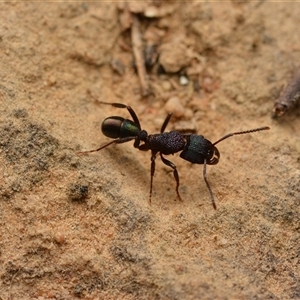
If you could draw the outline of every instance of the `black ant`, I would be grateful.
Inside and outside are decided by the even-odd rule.
[[[141,129],[139,120],[133,109],[127,105],[119,103],[112,103],[97,101],[98,103],[112,106],[118,108],[126,108],[134,121],[118,116],[112,116],[105,119],[102,123],[102,133],[106,136],[115,139],[97,149],[78,153],[81,154],[95,152],[102,150],[112,144],[120,144],[134,140],[134,147],[142,151],[146,151],[151,150],[151,170],[150,191],[149,200],[151,204],[153,179],[155,171],[155,163],[156,155],[159,154],[163,163],[173,169],[173,173],[176,183],[176,191],[179,199],[182,201],[179,191],[179,177],[176,166],[170,161],[166,159],[163,155],[170,155],[182,151],[180,157],[194,164],[203,164],[203,176],[209,192],[214,210],[216,206],[213,193],[206,176],[206,165],[214,165],[219,162],[220,154],[219,150],[215,146],[215,145],[228,138],[234,135],[238,135],[271,129],[267,126],[249,130],[231,133],[226,135],[214,143],[212,143],[201,135],[191,134],[182,134],[177,131],[164,132],[173,113],[169,113],[163,123],[159,134],[152,134],[148,135],[147,131]]]

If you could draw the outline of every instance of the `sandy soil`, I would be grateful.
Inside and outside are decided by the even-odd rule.
[[[210,3],[190,2],[131,3],[130,9],[115,3],[74,2],[70,3],[0,3],[1,22],[0,51],[1,76],[0,89],[1,104],[0,131],[0,299],[300,299],[300,137],[300,111],[297,107],[279,120],[271,119],[273,104],[299,62],[300,47],[299,26],[300,3],[242,2]],[[147,133],[158,133],[169,109],[175,114],[166,130],[181,130],[197,132],[213,142],[230,132],[270,125],[271,130],[231,138],[217,145],[222,155],[219,164],[207,167],[207,175],[216,199],[218,209],[214,211],[202,174],[202,165],[193,165],[181,159],[178,154],[168,158],[177,166],[181,182],[180,192],[184,202],[178,201],[172,171],[157,158],[151,206],[148,201],[150,180],[150,153],[136,150],[132,142],[109,147],[99,152],[83,156],[76,155],[78,151],[93,149],[110,141],[101,132],[101,124],[104,118],[115,115],[130,118],[126,110],[98,104],[86,93],[89,89],[100,101],[121,102],[133,107]],[[139,28],[145,49],[154,50],[151,57],[159,57],[148,73],[149,95],[145,97],[135,68],[130,31],[130,10],[140,21]],[[182,75],[189,79],[186,85],[179,84]],[[156,18],[146,17],[151,11]]]

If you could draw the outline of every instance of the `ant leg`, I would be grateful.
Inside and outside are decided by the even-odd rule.
[[[141,145],[140,146],[139,144],[138,149],[142,151],[146,151],[150,150],[148,146],[149,145],[143,144]]]
[[[173,170],[173,174],[176,181],[176,190],[178,197],[180,201],[183,201],[179,193],[179,177],[177,169],[175,165],[176,164],[174,164],[170,161],[166,159],[162,156],[162,153],[160,153],[161,158],[164,164],[172,168]]]
[[[130,106],[120,103],[112,103],[100,101],[94,96],[93,96],[89,90],[87,91],[89,95],[89,96],[93,98],[96,102],[101,104],[110,105],[117,108],[126,108],[130,114],[133,119],[134,123],[136,123],[136,124],[141,131],[141,128],[139,120],[135,112]]]
[[[152,189],[153,183],[153,179],[155,171],[155,161],[157,152],[152,151],[151,160],[151,172],[150,187],[149,202],[151,205]]]
[[[206,184],[209,191],[212,203],[214,209],[216,210],[216,206],[213,193],[211,188],[208,182],[206,175],[206,166],[207,162],[205,158],[203,166],[203,176]]]
[[[96,152],[101,150],[112,144],[118,144],[128,142],[136,138],[137,137],[124,137],[126,138],[121,138],[110,142],[104,145],[99,148],[92,150],[77,152],[77,154],[82,155],[80,154],[85,154],[93,152]]]
[[[168,113],[168,114],[161,128],[160,134],[161,133],[163,133],[165,131],[166,127],[168,124],[172,115],[172,113]]]

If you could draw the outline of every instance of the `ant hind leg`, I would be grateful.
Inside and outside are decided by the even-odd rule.
[[[121,139],[114,140],[96,149],[84,151],[77,152],[78,155],[86,154],[88,153],[97,152],[107,147],[112,144],[118,144],[128,142],[136,138],[137,137],[126,137],[124,138],[119,138]]]
[[[99,101],[94,95],[93,96],[89,90],[87,92],[91,98],[93,98],[96,102],[96,103],[108,105],[118,108],[126,108],[130,114],[133,119],[133,120],[137,125],[140,130],[141,128],[140,123],[138,118],[134,110],[129,106],[121,103],[117,103],[113,102],[114,103]]]

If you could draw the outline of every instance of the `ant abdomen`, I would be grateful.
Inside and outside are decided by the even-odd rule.
[[[153,134],[149,135],[147,140],[145,143],[150,150],[154,151],[158,151],[162,153],[163,154],[168,155],[176,153],[183,150],[185,148],[186,144],[186,140],[183,135],[176,131],[173,131],[164,133],[157,134]]]
[[[128,119],[125,119],[121,117],[117,116],[113,116],[105,119],[102,123],[102,133],[106,136],[113,139],[126,137],[131,136],[136,136],[139,134],[140,130],[134,122]]]

